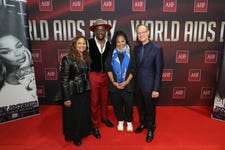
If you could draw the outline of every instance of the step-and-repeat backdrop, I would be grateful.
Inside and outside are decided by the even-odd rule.
[[[85,35],[88,39],[94,35],[87,28],[98,18],[102,18],[112,25],[112,28],[108,35],[110,41],[116,30],[123,30],[127,35],[132,46],[135,46],[137,36],[135,30],[137,25],[143,23],[149,27],[151,35],[150,39],[163,47],[164,57],[164,66],[162,80],[161,96],[158,105],[213,105],[219,73],[224,40],[223,38],[225,25],[225,20],[224,16],[225,4],[225,0],[31,0],[28,1],[29,35],[32,47],[32,54],[34,63],[37,86],[37,92],[41,104],[54,104],[54,99],[59,87],[59,64],[62,58],[67,52],[68,46],[73,37],[80,35]]]
[[[28,29],[28,22],[27,18],[26,7],[27,3],[23,0],[9,1],[11,0],[4,0],[0,2],[0,124],[3,123],[24,118],[30,116],[34,115],[39,114],[39,105],[36,86],[34,70],[33,62],[29,44]]]

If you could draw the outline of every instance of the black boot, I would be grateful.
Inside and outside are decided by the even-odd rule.
[[[108,119],[104,120],[102,118],[101,122],[103,123],[108,127],[113,127],[114,125],[113,126],[112,121],[111,123]]]
[[[153,139],[154,137],[154,131],[152,130],[148,130],[146,137],[146,142],[150,143]]]
[[[81,139],[77,139],[73,141],[76,146],[81,146],[82,144]]]
[[[140,133],[146,128],[144,124],[142,124],[135,130],[135,133],[138,133],[136,134]]]
[[[101,137],[101,135],[98,129],[99,128],[93,128],[93,131],[92,132],[94,137],[98,139],[102,138]]]

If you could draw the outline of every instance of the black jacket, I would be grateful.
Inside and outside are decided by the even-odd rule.
[[[68,55],[67,55],[63,57],[62,61],[61,72],[60,77],[61,75],[61,81],[62,95],[63,101],[70,100],[71,100],[71,96],[74,94],[78,94],[83,93],[86,91],[90,90],[90,84],[88,80],[88,74],[89,68],[87,64],[87,63],[80,61],[81,62],[76,61],[72,61]]]

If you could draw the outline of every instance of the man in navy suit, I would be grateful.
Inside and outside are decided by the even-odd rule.
[[[152,141],[154,137],[154,133],[156,126],[155,122],[156,110],[156,101],[159,96],[159,92],[160,88],[162,74],[163,62],[163,55],[162,48],[156,44],[149,40],[150,31],[146,25],[140,24],[142,25],[138,25],[136,30],[139,43],[134,47],[135,54],[136,68],[137,75],[136,78],[136,101],[138,110],[140,125],[135,131],[135,133],[139,133],[143,131],[144,128],[147,128],[148,130],[146,138],[146,142],[148,142],[148,143]]]

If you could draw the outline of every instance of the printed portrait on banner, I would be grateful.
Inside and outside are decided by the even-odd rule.
[[[24,27],[26,19],[25,16],[20,16],[21,12],[26,12],[19,7],[19,3],[25,6],[27,4],[23,1],[17,1],[10,5],[5,5],[7,4],[0,5],[0,14],[1,12],[0,21],[0,83],[0,123],[6,122],[17,119],[22,118],[39,113],[39,107],[36,86],[32,57],[31,53],[29,49],[28,39],[26,36],[26,30]]]
[[[214,99],[214,103],[212,115],[212,118],[223,121],[225,121],[225,52],[224,54],[225,47],[224,47],[222,59],[221,65],[220,67],[219,78],[217,86],[216,94]]]

